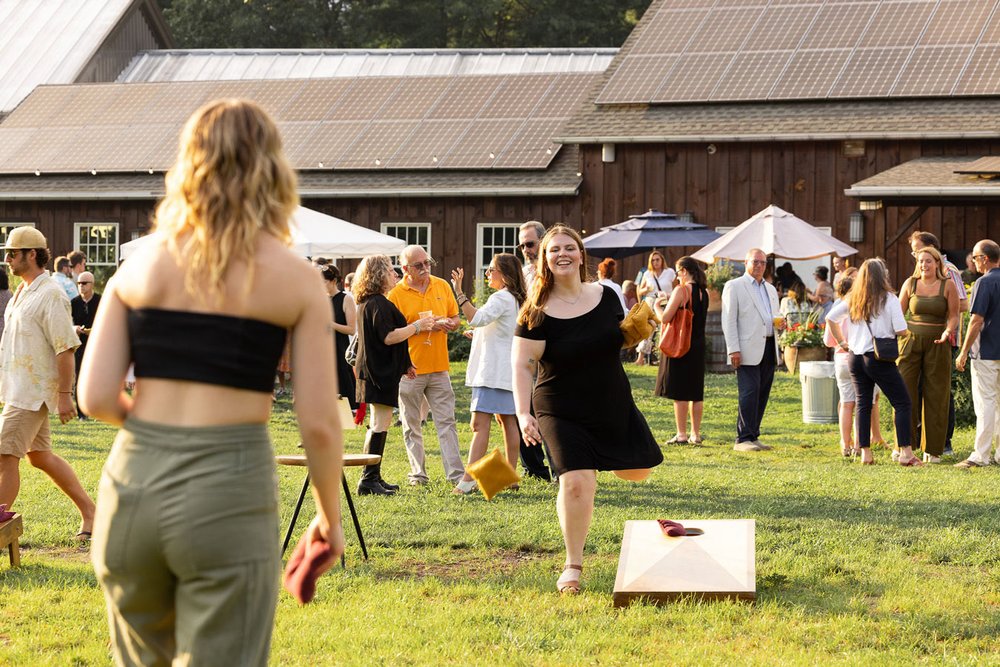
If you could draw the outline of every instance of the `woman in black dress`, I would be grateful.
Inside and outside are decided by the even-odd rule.
[[[371,412],[370,427],[367,431],[364,452],[382,456],[392,415],[392,409],[398,406],[398,392],[401,376],[415,377],[406,342],[412,336],[433,326],[435,318],[429,317],[407,324],[404,316],[384,295],[395,285],[398,279],[389,258],[383,254],[363,258],[357,270],[351,287],[357,304],[357,332],[358,340],[355,370],[357,375],[356,401],[367,403]],[[398,491],[398,485],[388,484],[382,479],[379,464],[365,467],[358,488],[359,495],[391,495]]]
[[[340,273],[336,266],[331,264],[320,267],[324,279],[327,292],[330,297],[333,316],[333,325],[335,341],[335,360],[337,365],[338,385],[341,396],[347,398],[353,411],[357,406],[354,371],[345,359],[345,353],[349,344],[349,337],[356,334],[356,307],[352,296],[340,288]]]
[[[680,283],[669,296],[658,299],[654,304],[657,316],[664,322],[670,321],[680,307],[692,310],[693,317],[690,350],[683,356],[676,359],[661,355],[654,395],[675,400],[674,409],[677,432],[668,444],[702,443],[701,424],[703,411],[705,366],[705,329],[708,307],[707,281],[704,270],[698,261],[687,255],[676,262],[677,277]],[[689,440],[687,426],[689,412],[691,421],[691,434]]]
[[[608,287],[587,282],[585,252],[579,235],[572,228],[557,223],[541,240],[539,272],[519,316],[513,345],[514,393],[518,420],[526,444],[538,446],[545,439],[559,475],[558,514],[566,548],[566,565],[556,584],[561,593],[579,592],[583,551],[593,512],[597,470],[610,470],[623,479],[640,482],[649,476],[650,468],[662,462],[662,454],[645,421],[634,404],[628,379],[620,362],[619,351],[625,339],[618,326],[624,316],[618,296]],[[537,379],[532,392],[532,380],[537,370]]]

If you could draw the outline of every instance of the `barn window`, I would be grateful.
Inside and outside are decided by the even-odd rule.
[[[114,267],[118,265],[119,249],[119,223],[91,223],[74,223],[74,249],[82,252],[87,256],[88,265]]]
[[[430,257],[434,257],[431,245],[431,223],[415,222],[417,223],[381,223],[381,233],[398,238],[406,242],[407,245],[419,245],[424,248],[427,253]],[[392,257],[393,265],[398,267],[398,257]]]
[[[515,254],[518,241],[519,223],[500,224],[493,223],[477,224],[476,279],[476,285],[483,279],[485,269],[490,263],[494,255],[501,253]]]
[[[7,238],[11,231],[18,227],[26,226],[35,227],[34,223],[28,222],[2,222],[0,225],[0,246],[6,246]],[[4,265],[6,264],[2,261],[4,258],[0,257],[0,265]]]

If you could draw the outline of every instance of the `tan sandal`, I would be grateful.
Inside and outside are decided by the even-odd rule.
[[[580,581],[582,570],[582,565],[567,564],[557,581],[557,589],[561,594],[572,595],[578,594],[581,588]]]

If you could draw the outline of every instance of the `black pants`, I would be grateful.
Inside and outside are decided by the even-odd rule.
[[[760,438],[760,426],[767,404],[774,377],[776,362],[774,336],[766,338],[764,353],[760,362],[756,365],[741,364],[737,369],[738,394],[739,398],[737,422],[737,443],[754,441]]]
[[[868,448],[870,444],[870,433],[872,405],[875,384],[879,387],[890,402],[894,410],[896,444],[900,447],[912,446],[910,423],[912,404],[905,384],[894,362],[876,360],[872,351],[863,355],[850,354],[850,370],[856,391],[857,431],[858,445],[862,448]]]

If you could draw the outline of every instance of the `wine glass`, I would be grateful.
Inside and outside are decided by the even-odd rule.
[[[424,311],[420,311],[417,316],[422,319],[430,317],[434,315],[433,311],[429,310]],[[432,331],[429,330],[427,334],[426,340],[424,342],[425,345],[431,345],[431,337]]]

